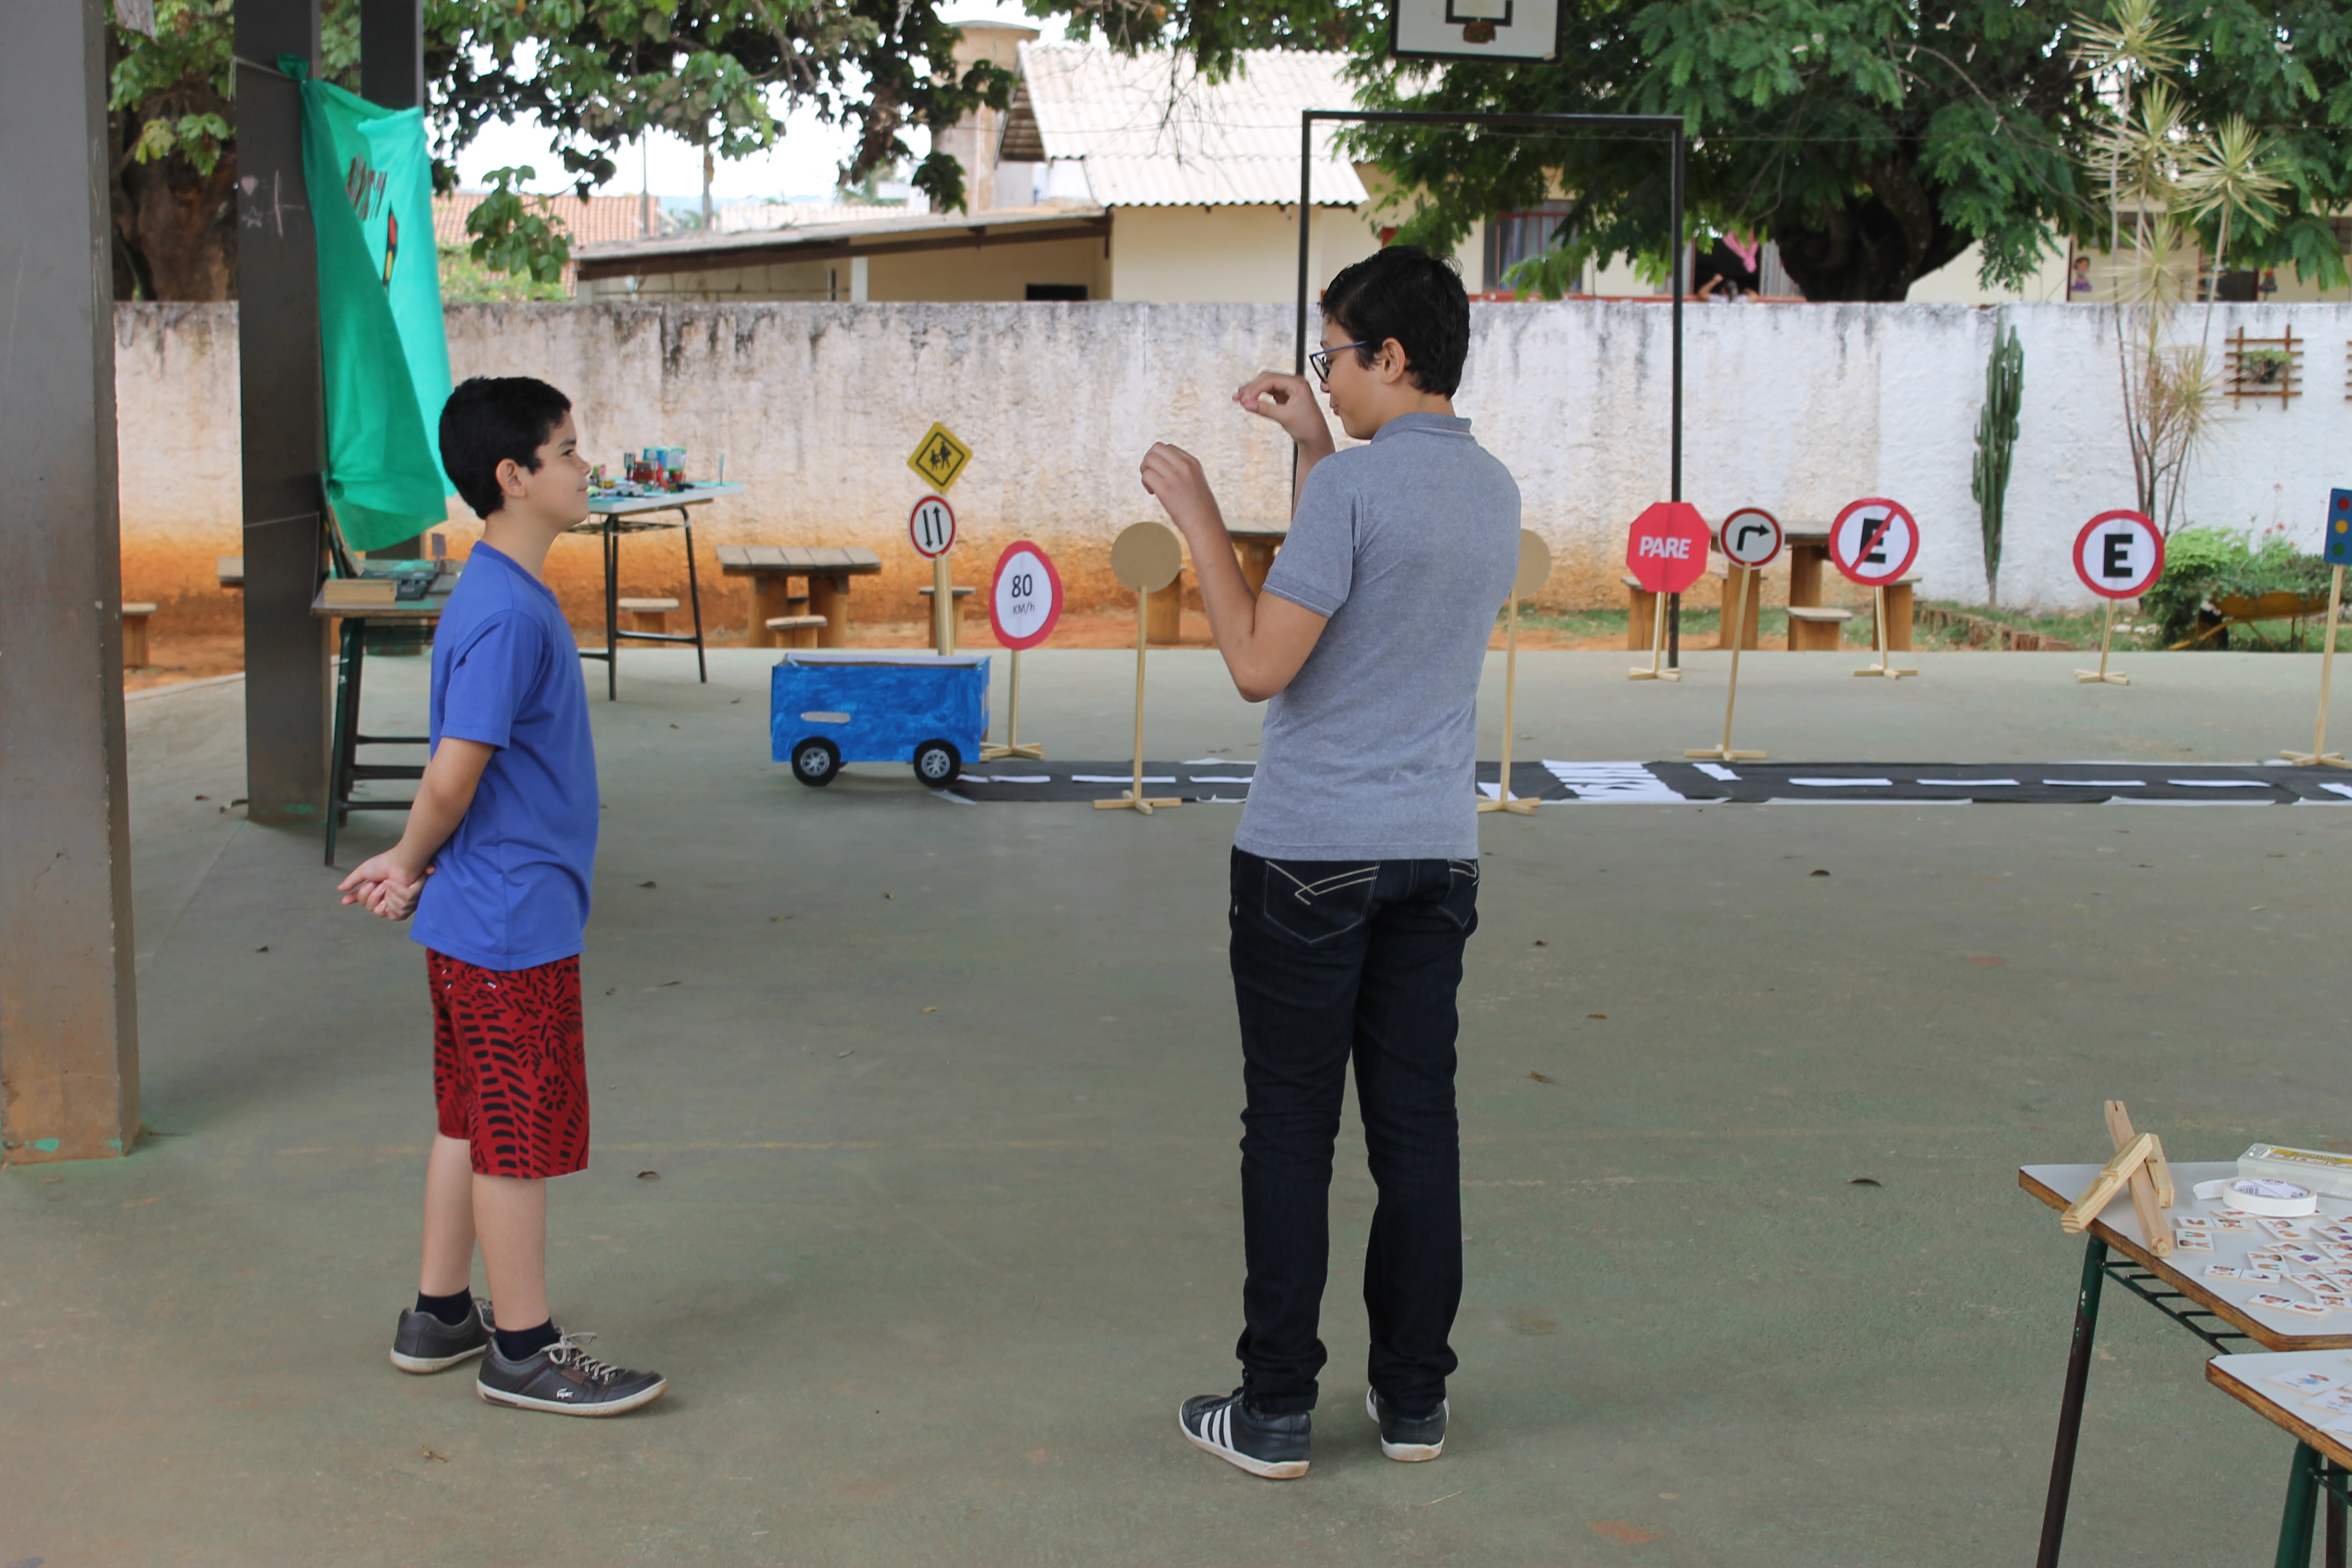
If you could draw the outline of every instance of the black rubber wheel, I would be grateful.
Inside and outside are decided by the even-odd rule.
[[[797,742],[791,754],[791,765],[794,777],[806,786],[820,787],[829,784],[837,776],[841,766],[840,750],[831,740],[821,737],[809,737]]]
[[[954,745],[945,740],[934,739],[920,743],[914,752],[912,765],[917,779],[928,788],[943,789],[954,783],[961,773],[961,753]]]

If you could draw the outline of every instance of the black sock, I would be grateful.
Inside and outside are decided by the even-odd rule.
[[[508,1362],[523,1361],[555,1344],[561,1336],[550,1321],[531,1328],[514,1330],[499,1327],[493,1330],[499,1355]]]
[[[462,1289],[456,1293],[445,1296],[433,1296],[419,1291],[415,1309],[417,1312],[430,1314],[444,1324],[454,1327],[463,1324],[473,1309],[470,1290]]]

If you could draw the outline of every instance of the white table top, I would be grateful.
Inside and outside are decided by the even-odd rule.
[[[2352,1413],[2334,1411],[2314,1403],[2352,1387],[2352,1355],[2340,1351],[2295,1351],[2216,1356],[2208,1363],[2208,1380],[2278,1426],[2321,1450],[2338,1464],[2352,1468]],[[2310,1391],[2273,1381],[2276,1376],[2312,1372],[2335,1380],[2336,1389]]]
[[[2210,1279],[2201,1272],[2210,1263],[2242,1264],[2251,1247],[2275,1245],[2262,1230],[2216,1235],[2213,1253],[2176,1251],[2160,1259],[2150,1253],[2126,1184],[2095,1221],[2093,1233],[2122,1248],[2176,1289],[2225,1317],[2236,1327],[2255,1331],[2261,1342],[2293,1351],[2298,1346],[2352,1346],[2352,1311],[2338,1310],[2321,1320],[2252,1305],[2252,1297],[2271,1292],[2306,1301],[2310,1295],[2290,1282],[2270,1283]],[[2020,1169],[2021,1184],[2061,1210],[2087,1190],[2102,1168],[2100,1164],[2028,1165]],[[2211,1214],[2227,1205],[2195,1199],[2192,1189],[2200,1182],[2235,1177],[2238,1166],[2232,1162],[2170,1164],[2177,1199],[2166,1216]],[[2342,1223],[2352,1217],[2352,1201],[2324,1197],[2318,1199],[2321,1222]]]
[[[743,492],[748,487],[740,483],[696,484],[680,492],[635,496],[592,497],[588,504],[592,514],[601,516],[627,516],[638,513],[701,504],[722,496]]]

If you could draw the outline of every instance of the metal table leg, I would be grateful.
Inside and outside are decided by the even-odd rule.
[[[2106,1245],[2094,1237],[2088,1241],[2075,1312],[2073,1335],[2040,1545],[2036,1560],[2037,1568],[2058,1567],[2105,1275]],[[2305,1506],[2307,1555],[2309,1506]]]
[[[617,519],[608,516],[604,532],[605,579],[604,601],[606,638],[605,658],[608,673],[608,702],[617,699],[617,599],[618,531]]]
[[[2308,1568],[2313,1540],[2315,1492],[2322,1458],[2315,1449],[2299,1441],[2292,1461],[2274,1568]]]
[[[2325,1524],[2323,1560],[2326,1568],[2346,1568],[2347,1537],[2347,1508],[2343,1487],[2347,1474],[2342,1467],[2327,1462],[2326,1468],[2323,1502]]]
[[[324,863],[331,868],[335,864],[337,841],[353,784],[358,713],[364,654],[365,619],[348,617],[341,620],[333,714],[328,798],[326,805]]]
[[[681,507],[679,510],[684,532],[689,584],[689,605],[691,608],[699,680],[706,685],[708,679],[703,625],[700,612],[690,512]]]

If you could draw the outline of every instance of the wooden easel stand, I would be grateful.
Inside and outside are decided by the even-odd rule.
[[[2314,747],[2312,752],[2281,752],[2282,758],[2296,765],[2318,765],[2342,768],[2352,767],[2342,755],[2324,750],[2333,661],[2336,639],[2338,612],[2341,605],[2345,569],[2341,564],[2333,570],[2321,685]]]
[[[1744,643],[1748,580],[1756,574],[1751,569],[1734,563],[1729,569],[1734,598],[1730,616],[1724,624],[1728,627],[1732,655],[1723,742],[1717,748],[1685,749],[1686,758],[1715,758],[1727,763],[1740,760],[1761,760],[1769,754],[1762,751],[1735,751],[1731,746],[1740,655]]]
[[[2074,676],[2080,683],[2104,683],[2129,686],[2129,677],[2119,673],[2110,673],[2107,668],[2111,647],[2115,605],[2114,599],[2106,599],[2103,624],[2101,656],[2098,668],[2095,671],[2076,669]]]
[[[1182,804],[1181,798],[1146,798],[1143,794],[1144,713],[1149,593],[1137,590],[1137,674],[1134,737],[1134,772],[1131,788],[1118,799],[1094,801],[1094,809],[1131,809],[1148,816],[1157,808],[1175,808]]]
[[[1532,798],[1512,796],[1510,790],[1513,731],[1515,727],[1516,641],[1518,599],[1515,593],[1508,602],[1507,616],[1507,675],[1500,767],[1498,774],[1498,795],[1494,800],[1481,798],[1476,805],[1477,813],[1501,811],[1531,816],[1541,802]]]
[[[1021,649],[1011,651],[1009,712],[1006,742],[1000,744],[983,743],[980,755],[982,761],[992,761],[1006,757],[1043,760],[1042,743],[1022,743],[1017,737],[1021,689],[1020,679]]]
[[[1885,588],[1882,585],[1874,587],[1875,646],[1878,656],[1878,663],[1851,672],[1857,677],[1880,677],[1895,679],[1918,674],[1917,668],[1895,667],[1891,663],[1889,654]]]
[[[934,575],[932,613],[935,651],[944,658],[955,651],[954,637],[955,617],[952,581],[946,553],[933,558]]]
[[[1636,668],[1629,670],[1629,679],[1637,680],[1651,679],[1680,681],[1682,671],[1664,668],[1665,632],[1669,595],[1662,593],[1653,595],[1654,643],[1652,665],[1646,668]]]

